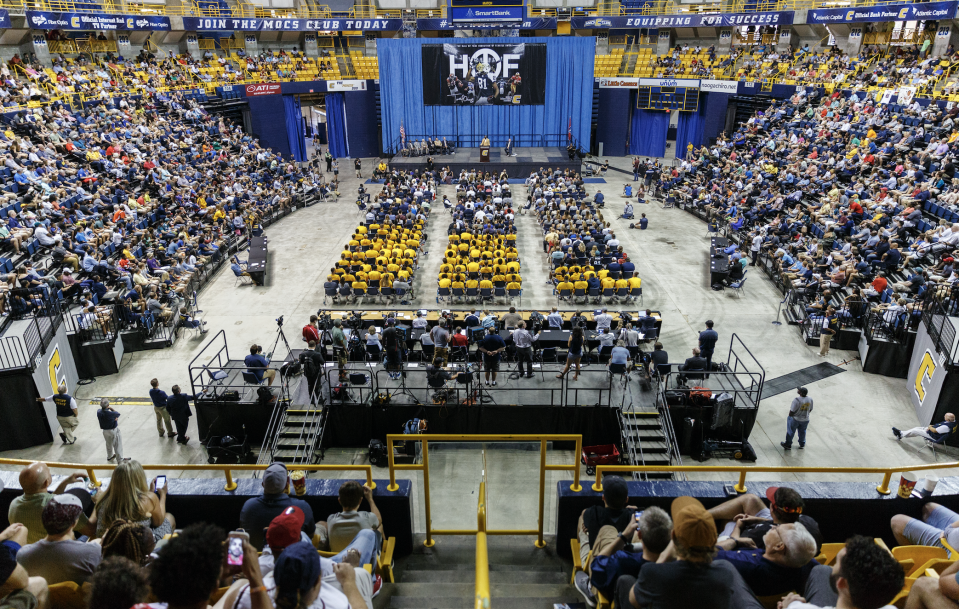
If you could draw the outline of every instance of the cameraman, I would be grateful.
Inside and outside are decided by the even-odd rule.
[[[526,329],[526,321],[520,321],[517,328],[512,332],[512,336],[517,352],[520,379],[524,376],[523,371],[523,364],[526,363],[526,378],[533,378],[532,365],[533,343],[539,339],[540,335],[539,330],[534,336]]]

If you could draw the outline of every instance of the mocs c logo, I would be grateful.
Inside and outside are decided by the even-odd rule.
[[[54,349],[48,361],[48,377],[51,385],[52,393],[56,394],[60,385],[66,385],[66,378],[60,379],[60,371],[62,363],[58,345]]]
[[[930,382],[937,368],[937,365],[931,352],[926,350],[921,361],[914,380],[914,388],[921,406],[926,396],[926,389],[924,385],[924,379],[928,378]]]

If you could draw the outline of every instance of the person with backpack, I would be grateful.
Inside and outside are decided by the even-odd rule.
[[[399,333],[395,327],[395,320],[392,319],[386,322],[387,327],[384,331],[381,340],[386,359],[386,367],[391,379],[395,380],[401,378],[402,374],[402,359],[403,351]]]
[[[324,366],[325,359],[320,349],[319,341],[311,340],[308,343],[308,349],[299,355],[299,359],[303,366],[304,374],[307,381],[307,385],[310,396],[310,404],[316,404],[316,387]]]

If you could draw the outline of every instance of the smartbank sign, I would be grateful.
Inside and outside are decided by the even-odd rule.
[[[343,19],[303,19],[213,18],[183,17],[184,30],[193,31],[305,31],[396,31],[402,28],[402,19],[375,19],[365,20]]]
[[[492,7],[452,8],[452,22],[471,22],[480,21],[491,22],[522,21],[524,18],[524,7],[521,6],[517,7]]]
[[[933,2],[854,8],[818,9],[809,10],[807,16],[807,23],[818,23],[822,24],[837,23],[872,22],[951,19],[956,16],[958,2]]]
[[[687,14],[652,16],[622,17],[573,17],[572,28],[577,29],[623,29],[673,27],[719,27],[761,25],[792,25],[794,15],[792,11],[741,13],[723,14]]]

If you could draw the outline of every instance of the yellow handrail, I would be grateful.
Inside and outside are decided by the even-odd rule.
[[[223,465],[209,464],[187,464],[183,465],[157,464],[143,464],[142,469],[147,470],[213,471],[223,471],[226,479],[225,491],[234,491],[238,487],[232,476],[232,471],[262,471],[268,468],[269,464],[260,465],[256,464]],[[371,489],[375,489],[376,485],[372,477],[372,465],[323,465],[289,464],[286,466],[290,470],[317,471],[362,471],[366,473],[366,483]],[[111,471],[115,469],[116,465],[107,464],[103,465],[51,462],[45,462],[47,466],[53,469],[65,469],[84,470],[88,473],[91,483],[98,487],[102,484],[96,477],[95,471]],[[34,460],[0,458],[0,465],[16,465],[23,466],[31,464]]]
[[[544,532],[545,481],[546,471],[572,471],[575,478],[569,488],[574,492],[581,491],[579,459],[582,451],[582,436],[573,434],[387,434],[387,449],[389,461],[390,483],[387,490],[398,491],[395,475],[397,470],[410,471],[421,471],[423,475],[426,533],[425,547],[430,547],[434,545],[433,535],[476,535],[479,530],[459,529],[432,529],[429,472],[429,442],[540,442],[540,472],[538,528],[533,530],[513,530],[497,529],[484,531],[488,535],[537,535],[535,545],[540,548],[545,547]],[[574,462],[570,465],[556,464],[546,464],[546,448],[549,441],[575,442]],[[422,464],[395,464],[393,449],[394,442],[406,442],[409,441],[422,441]]]
[[[485,481],[481,481],[480,485],[477,514],[476,555],[475,578],[475,609],[489,609],[490,603],[489,567],[487,541],[486,486]]]
[[[593,491],[602,492],[602,476],[608,473],[655,472],[733,472],[739,474],[739,482],[734,487],[738,493],[746,492],[745,480],[748,473],[837,473],[884,473],[882,484],[875,489],[881,494],[886,495],[890,494],[889,484],[892,474],[899,472],[959,468],[959,462],[948,462],[946,463],[923,464],[885,468],[859,467],[800,467],[778,466],[753,466],[749,467],[735,466],[642,466],[620,465],[596,465],[596,480],[592,487]]]

